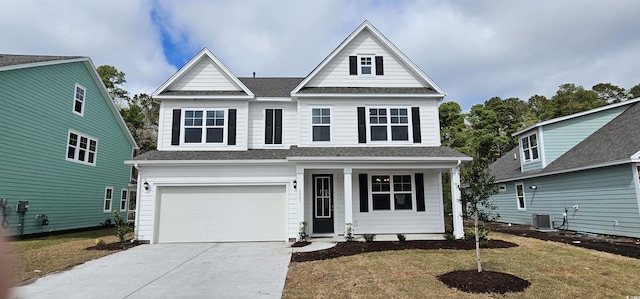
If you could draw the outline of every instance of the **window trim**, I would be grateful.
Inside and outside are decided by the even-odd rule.
[[[229,113],[228,112],[229,108],[219,108],[212,107],[208,108],[182,108],[181,111],[180,134],[179,146],[206,146],[208,147],[213,146],[227,146],[229,125],[228,124],[228,118]],[[207,111],[223,111],[224,117],[223,131],[222,135],[223,137],[221,142],[216,142],[206,143],[206,129],[208,128],[206,125],[206,115]],[[185,123],[186,115],[186,111],[202,111],[203,113],[201,138],[201,142],[185,142],[186,138],[186,128]],[[209,128],[215,128],[215,126]],[[195,126],[190,128],[195,128]]]
[[[367,77],[375,77],[376,75],[376,67],[375,54],[358,54],[357,57],[357,68],[358,76]],[[362,73],[362,69],[363,65],[362,64],[362,59],[365,58],[369,58],[371,62],[371,73],[369,74],[364,74]]]
[[[283,107],[277,106],[279,107],[272,107],[266,106],[268,107],[263,107],[262,112],[264,121],[263,122],[262,133],[263,131],[262,142],[263,146],[268,147],[285,147],[286,119],[286,109]],[[272,139],[272,143],[267,143],[266,140],[267,134],[266,136],[267,120],[267,110],[273,110],[274,115],[273,134]],[[281,110],[282,118],[282,127],[281,138],[280,143],[275,143],[275,116],[276,110]]]
[[[103,211],[104,213],[108,213],[112,212],[113,208],[113,192],[114,188],[109,186],[105,188],[103,206]],[[112,191],[110,193],[111,197],[109,198],[107,195],[109,194],[108,190]],[[109,209],[105,209],[106,205],[107,206],[107,202],[109,206]]]
[[[409,106],[365,106],[365,115],[366,133],[367,143],[381,143],[404,144],[413,144],[412,135],[413,137],[413,129],[412,108]],[[372,140],[371,128],[370,115],[370,109],[387,109],[387,123],[385,124],[387,128],[387,140]],[[407,140],[392,140],[392,125],[390,118],[391,109],[407,109]]]
[[[129,192],[128,189],[124,189],[124,187],[121,191],[120,196],[121,194],[120,200],[119,212],[126,212],[128,207]],[[123,209],[123,205],[124,203],[124,207]]]
[[[526,135],[521,135],[519,138],[519,146],[522,158],[523,164],[531,163],[540,161],[541,157],[540,148],[540,141],[539,137],[538,132],[534,132]],[[531,136],[535,136],[536,143],[535,147],[531,147]],[[535,148],[538,156],[536,159],[532,159],[533,155],[532,148]],[[522,141],[524,139],[526,138],[529,145],[529,146],[526,150]],[[529,152],[530,159],[526,159],[525,151]]]
[[[368,213],[403,212],[417,212],[417,199],[416,192],[415,173],[401,172],[389,172],[387,173],[369,173],[367,186],[368,190],[368,204],[370,208]],[[395,209],[395,195],[393,176],[409,176],[411,185],[411,209]],[[388,192],[373,191],[372,185],[373,185],[375,176],[390,176],[390,191]],[[386,210],[379,209],[375,209],[373,203],[373,194],[390,194],[389,202],[390,200],[390,209]],[[396,192],[405,194],[408,192]]]
[[[334,134],[333,127],[334,115],[334,111],[333,107],[323,106],[311,106],[310,109],[309,126],[310,130],[309,135],[310,142],[316,144],[333,144],[334,138],[333,139]],[[313,109],[329,109],[329,124],[313,124]],[[329,127],[329,140],[325,141],[314,141],[314,135],[313,130],[315,126]]]
[[[517,208],[518,211],[525,211],[527,210],[526,205],[526,194],[523,182],[517,182],[519,183],[515,183],[515,192]],[[518,194],[519,188],[517,187],[520,187],[522,191],[522,202],[523,206],[520,205],[520,195]]]
[[[99,142],[98,139],[92,137],[88,135],[69,129],[67,136],[67,141],[65,145],[66,148],[65,153],[65,160],[68,161],[91,166],[96,166],[97,162],[97,158],[98,146]],[[81,138],[87,138],[87,145],[86,161],[78,159],[79,155],[80,149],[79,143]],[[75,134],[77,137],[77,142],[74,148],[74,158],[69,158],[69,151],[71,147],[70,142],[71,138],[71,134]],[[95,151],[90,151],[90,147],[91,141],[95,141]],[[93,163],[89,162],[89,154],[93,152]]]
[[[75,83],[75,85],[73,91],[73,99],[72,112],[80,116],[84,116],[85,106],[86,106],[87,90],[86,88],[78,83]],[[80,88],[83,92],[83,97],[81,101],[76,97],[78,88],[79,90]],[[76,102],[81,102],[81,110],[80,112],[76,111]]]

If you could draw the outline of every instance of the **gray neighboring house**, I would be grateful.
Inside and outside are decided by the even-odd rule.
[[[640,99],[634,99],[539,123],[515,133],[520,145],[491,165],[491,171],[495,176],[500,192],[492,198],[497,207],[501,223],[528,224],[541,227],[566,229],[576,231],[640,238],[640,179],[639,175],[640,161]]]

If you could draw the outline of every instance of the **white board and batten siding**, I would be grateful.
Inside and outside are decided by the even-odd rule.
[[[248,148],[253,149],[288,149],[292,145],[298,145],[298,117],[296,104],[292,102],[252,102],[249,104],[248,141]],[[282,109],[283,113],[282,144],[265,144],[266,109]]]
[[[440,142],[439,121],[437,100],[433,99],[396,99],[392,98],[380,99],[376,98],[367,100],[366,103],[357,100],[346,98],[340,98],[329,101],[322,99],[302,99],[298,100],[300,119],[300,128],[299,147],[333,146],[331,147],[347,146],[440,146]],[[378,143],[359,143],[358,138],[357,107],[406,107],[411,115],[411,107],[420,107],[420,115],[421,143],[413,143],[411,135],[409,136],[410,140],[405,143],[398,142]],[[326,107],[331,109],[331,142],[312,142],[312,134],[311,114],[313,108],[324,108]]]
[[[210,59],[206,56],[203,56],[191,69],[168,87],[168,90],[181,91],[203,91],[207,90],[212,91],[241,91],[242,89],[238,86]]]
[[[440,173],[436,171],[424,171],[418,170],[415,172],[424,174],[424,179],[425,203],[426,211],[422,212],[412,211],[373,211],[369,205],[369,212],[360,212],[358,174],[354,173],[353,194],[353,227],[355,234],[363,234],[368,233],[383,234],[387,233],[392,234],[401,233],[406,234],[417,233],[444,233],[444,223],[442,191]]]
[[[212,151],[219,150],[247,150],[247,126],[248,122],[247,118],[248,104],[246,101],[226,101],[222,100],[218,101],[192,100],[164,100],[161,102],[160,113],[158,143],[158,150],[163,151],[170,151],[203,150]],[[218,144],[206,143],[208,144],[195,144],[171,145],[173,109],[224,109],[228,111],[228,109],[236,109],[236,145]],[[225,124],[228,122],[228,114],[225,114]],[[181,120],[181,126],[185,123],[182,115]],[[225,140],[228,126],[225,125]],[[181,134],[181,141],[185,140],[183,134]]]
[[[351,43],[341,50],[313,79],[308,82],[307,87],[424,87],[424,84],[417,80],[414,74],[374,38],[372,34],[367,30],[363,30],[360,34],[353,39]],[[384,66],[384,75],[380,76],[365,76],[349,75],[349,56],[355,56],[357,55],[368,55],[383,56]]]

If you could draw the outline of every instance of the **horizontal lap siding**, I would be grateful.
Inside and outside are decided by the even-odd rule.
[[[292,145],[298,145],[298,121],[296,104],[283,102],[277,103],[251,102],[249,108],[249,149],[255,149],[278,148],[288,148]],[[282,145],[265,145],[265,109],[283,109],[282,119],[283,117]]]
[[[440,146],[439,123],[437,104],[435,99],[423,100],[390,98],[382,99],[367,99],[366,101],[343,98],[329,100],[317,99],[299,100],[300,126],[299,143],[301,147],[308,146],[371,146],[371,144],[364,144],[358,143],[357,107],[361,106],[374,107],[420,107],[420,118],[421,124],[422,142],[415,144],[411,142],[410,144],[404,143],[403,146]],[[311,108],[328,107],[332,109],[331,122],[332,129],[331,134],[331,142],[312,142],[311,117]],[[385,143],[384,146],[394,145],[392,143]]]
[[[239,150],[246,149],[247,131],[247,102],[243,101],[227,101],[221,100],[217,101],[169,100],[163,100],[160,111],[160,116],[162,120],[160,123],[162,127],[159,127],[159,137],[158,150],[168,151],[187,150]],[[236,109],[236,146],[231,146],[219,144],[171,146],[171,142],[172,122],[174,109],[189,109],[187,108],[202,109],[200,108],[223,109]],[[225,128],[225,137],[227,133],[228,128]],[[225,115],[226,121],[228,121],[228,115]],[[181,116],[181,125],[184,123]],[[181,136],[182,141],[185,136]]]
[[[493,197],[494,202],[499,208],[495,211],[501,215],[499,221],[521,224],[531,224],[531,213],[553,214],[556,222],[556,227],[562,223],[562,214],[566,205],[568,213],[569,230],[594,232],[594,233],[640,237],[640,215],[632,170],[629,165],[621,165],[539,178],[524,180],[527,211],[517,211],[514,181],[506,183],[507,190]],[[532,184],[538,186],[535,192],[529,188]],[[578,205],[579,209],[574,211],[573,205]],[[613,225],[617,219],[618,225]]]
[[[382,47],[378,43],[369,32],[365,30],[361,34],[354,38],[352,42],[335,56],[333,60],[327,65],[306,85],[309,87],[352,87],[356,86],[361,87],[424,87],[408,69],[392,56],[388,50]],[[349,56],[357,55],[360,54],[368,54],[384,57],[384,75],[367,77],[353,75],[349,75]]]
[[[171,90],[213,90],[236,91],[241,89],[237,86],[223,73],[221,69],[217,66],[205,55],[195,66],[178,81],[172,84],[169,88]]]
[[[18,234],[19,215],[15,211],[18,200],[29,200],[29,209],[25,215],[24,234],[97,226],[108,218],[113,218],[112,213],[103,213],[104,191],[106,186],[114,187],[113,210],[119,210],[120,192],[128,187],[130,168],[122,162],[131,158],[132,148],[94,80],[83,62],[78,62],[0,72],[0,99],[2,106],[0,110],[0,162],[2,169],[0,173],[0,198],[6,198],[12,210],[7,219],[10,223],[8,234]],[[65,161],[69,129],[98,140],[96,166],[92,166]],[[84,117],[72,112],[74,92],[76,82],[86,88]],[[34,217],[40,214],[46,214],[50,222],[48,226],[41,226]]]
[[[374,233],[376,234],[393,233],[444,233],[444,228],[443,211],[440,178],[440,173],[432,171],[417,171],[424,174],[424,184],[426,207],[426,212],[386,211],[370,211],[366,213],[360,212],[358,175],[354,172],[353,193],[353,206],[354,234]]]

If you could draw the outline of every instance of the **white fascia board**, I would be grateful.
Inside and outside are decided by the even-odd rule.
[[[567,173],[580,171],[619,165],[637,162],[640,162],[640,159],[622,159],[624,160],[613,161],[586,166],[551,172],[534,174],[534,175],[512,178],[500,180],[496,180],[495,183],[499,183],[529,179],[554,175]]]
[[[640,151],[636,153],[631,156],[631,159],[634,160],[640,160]]]
[[[449,162],[466,161],[470,161],[473,159],[470,157],[325,157],[327,156],[319,157],[313,157],[302,156],[298,157],[287,157],[287,161],[296,162],[298,161],[303,162],[336,161],[347,162],[353,161],[354,162],[372,162],[379,163],[392,162],[396,163],[399,162],[418,163],[439,162]]]
[[[255,97],[251,95],[232,96],[228,95],[218,95],[214,96],[208,95],[156,95],[152,97],[155,100],[163,100],[167,99],[172,100],[190,100],[194,99],[213,100],[245,100],[252,99]]]
[[[290,97],[255,97],[255,101],[262,102],[293,102],[293,99]]]
[[[324,93],[312,94],[314,93],[297,94],[291,93],[292,97],[299,98],[331,98],[335,97],[348,98],[438,98],[439,101],[443,100],[443,95],[439,94],[374,94],[370,93],[356,94]]]
[[[249,165],[254,164],[258,165],[263,164],[288,164],[289,162],[283,159],[270,159],[260,160],[257,159],[253,160],[128,160],[123,162],[128,165],[149,166],[160,166],[173,165],[177,166],[182,165],[233,165],[242,164]]]
[[[640,96],[639,98],[633,99],[628,100],[617,103],[611,104],[593,109],[573,114],[544,121],[530,126],[514,133],[510,136],[516,136],[533,129],[539,127],[559,122],[578,117],[590,114],[599,112],[610,109],[632,104],[640,101]]]
[[[46,61],[30,63],[12,65],[1,67],[0,66],[0,71],[4,71],[18,69],[26,68],[43,66],[59,64],[68,63],[70,63],[89,60],[89,57],[82,57],[78,58],[66,59]]]

